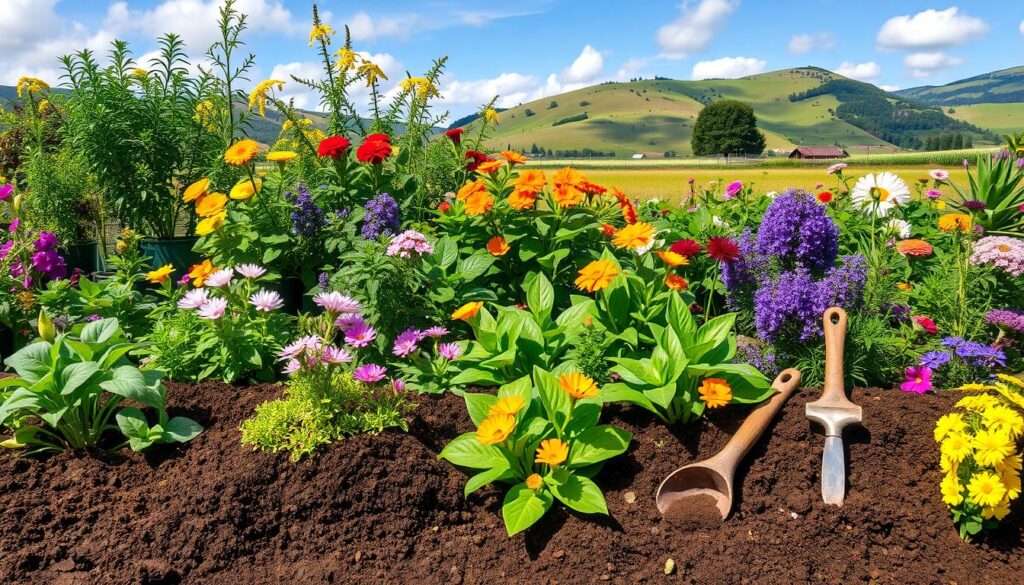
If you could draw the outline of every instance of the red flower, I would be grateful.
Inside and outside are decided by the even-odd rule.
[[[461,138],[464,132],[463,128],[454,128],[445,132],[445,136],[451,140],[454,145],[459,146],[461,143]]]
[[[819,193],[818,192],[817,197],[818,201],[824,204],[829,203],[833,198],[833,194],[828,191],[823,191]]]
[[[669,249],[673,252],[681,255],[685,257],[691,257],[701,252],[703,248],[699,243],[691,239],[683,239],[685,240],[680,240],[672,244]]]
[[[473,150],[468,150],[465,155],[465,159],[469,162],[465,165],[468,172],[475,172],[481,163],[496,160],[481,152]]]
[[[932,319],[926,316],[914,316],[913,318],[914,322],[918,325],[927,333],[931,335],[936,335],[938,332],[937,327]]]
[[[437,208],[439,212],[443,213],[447,213],[451,208],[451,203],[448,201],[443,201]]]
[[[328,137],[320,142],[318,148],[318,156],[323,158],[328,157],[333,159],[337,159],[345,155],[351,144],[349,140],[345,137],[336,135]]]
[[[372,134],[367,136],[357,150],[357,159],[361,162],[376,165],[382,164],[385,159],[390,156],[392,149],[390,142],[390,138],[384,134]]]
[[[739,258],[740,252],[738,245],[730,239],[725,237],[713,237],[708,241],[707,248],[707,255],[718,262],[724,262],[733,261]]]
[[[601,229],[602,234],[606,237],[610,237],[614,235],[616,231],[615,227],[609,224],[605,223],[606,224],[602,224]]]

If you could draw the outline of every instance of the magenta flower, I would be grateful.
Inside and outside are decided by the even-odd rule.
[[[359,314],[351,313],[343,313],[335,320],[335,325],[341,332],[346,332],[353,327],[365,323],[361,316]]]
[[[930,189],[925,191],[925,195],[930,199],[938,199],[942,197],[942,191],[935,189]]]
[[[256,279],[264,275],[268,271],[264,267],[254,264],[240,264],[234,268],[239,274],[245,278],[252,279]]]
[[[6,201],[12,196],[14,188],[13,184],[5,184],[0,187],[0,201]]]
[[[932,389],[931,376],[932,378],[932,370],[925,366],[908,367],[905,373],[906,381],[901,384],[901,389],[906,392],[922,394]]]
[[[208,299],[208,291],[204,288],[199,288],[187,292],[177,303],[178,307],[182,309],[196,309],[204,305]]]
[[[257,311],[270,312],[279,309],[283,307],[283,302],[280,296],[277,292],[262,289],[250,296],[249,302],[255,307]]]
[[[353,378],[358,381],[366,383],[374,383],[383,379],[386,375],[386,369],[378,365],[370,363],[358,367],[353,373]]]
[[[406,389],[406,382],[402,379],[392,379],[392,386],[395,393],[398,394],[403,393]]]
[[[462,353],[462,348],[456,343],[440,343],[437,348],[438,354],[448,360],[452,361],[458,358]]]
[[[423,337],[423,333],[416,329],[410,328],[401,333],[395,338],[393,350],[394,355],[401,357],[405,357],[413,353],[418,349],[417,344]]]
[[[198,310],[198,316],[203,319],[210,320],[216,320],[222,317],[226,310],[228,302],[226,298],[213,298],[206,301]]]
[[[14,218],[10,224],[8,229],[10,233],[15,233],[18,229],[20,225],[20,218]]]
[[[724,198],[725,200],[729,200],[733,198],[741,191],[743,187],[743,183],[740,181],[734,181],[728,185],[725,191]]]
[[[374,328],[363,322],[350,327],[345,334],[345,339],[348,344],[359,349],[370,344],[376,337],[376,332]]]
[[[433,326],[423,331],[423,337],[438,338],[443,337],[449,333],[448,329],[442,326]]]
[[[327,311],[334,313],[355,313],[359,311],[360,307],[360,303],[347,295],[343,295],[337,291],[333,291],[328,293],[317,293],[313,298],[313,302]]]

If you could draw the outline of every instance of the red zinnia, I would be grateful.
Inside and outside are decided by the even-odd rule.
[[[444,201],[437,207],[438,211],[442,213],[446,213],[450,210],[451,206],[450,202],[448,201]]]
[[[466,165],[467,171],[472,172],[476,171],[480,164],[484,162],[493,161],[494,159],[481,152],[473,150],[468,150],[465,155],[465,159],[468,161]]]
[[[602,224],[601,229],[602,235],[607,236],[605,237],[610,237],[614,235],[616,231],[615,227],[609,224],[605,223],[606,224]]]
[[[681,255],[685,257],[691,257],[701,252],[703,248],[699,243],[691,239],[683,239],[685,240],[680,240],[672,244],[669,249],[673,252]]]
[[[933,320],[926,316],[914,316],[913,318],[916,323],[927,333],[931,335],[936,335],[938,332],[937,327]]]
[[[461,143],[461,138],[464,132],[463,128],[454,128],[445,132],[445,136],[452,141],[453,145],[459,146]]]
[[[817,194],[817,198],[820,203],[826,204],[830,202],[833,198],[833,194],[828,191],[823,191]]]
[[[371,134],[366,137],[364,141],[357,150],[357,159],[363,163],[369,163],[375,165],[381,164],[392,152],[392,147],[390,143],[390,138],[384,134]]]
[[[337,159],[345,155],[351,144],[346,137],[334,135],[323,140],[319,143],[318,150],[318,156],[324,158],[328,157],[333,159]]]
[[[725,237],[713,237],[708,241],[707,248],[707,255],[718,262],[724,262],[733,261],[739,258],[740,252],[738,245],[730,239]]]

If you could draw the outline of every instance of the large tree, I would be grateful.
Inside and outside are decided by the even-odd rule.
[[[691,141],[693,153],[699,156],[719,154],[730,154],[743,153],[756,155],[762,153],[766,145],[766,138],[757,128],[757,120],[752,108],[746,103],[735,100],[720,100],[703,107],[694,125]]]

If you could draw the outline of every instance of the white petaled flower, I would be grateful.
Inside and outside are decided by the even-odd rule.
[[[205,285],[214,288],[221,288],[229,285],[234,275],[234,270],[230,268],[222,269],[213,272],[205,281]]]
[[[360,303],[351,297],[342,294],[336,291],[326,293],[318,293],[313,298],[314,303],[328,311],[334,313],[357,313],[360,309]]]
[[[285,374],[292,374],[298,372],[302,368],[302,364],[298,360],[294,359],[289,359],[282,371]]]
[[[223,316],[226,310],[228,302],[226,298],[211,298],[198,309],[198,316],[203,319],[212,320],[216,320]]]
[[[765,197],[772,199],[775,199],[778,195],[776,191],[770,191],[766,193],[765,192]]]
[[[728,228],[729,224],[716,215],[712,215],[712,224],[719,227]]]
[[[322,359],[324,363],[333,364],[348,363],[352,362],[353,358],[352,354],[348,350],[329,345],[324,348],[322,355]]]
[[[895,206],[905,204],[910,201],[910,191],[906,183],[898,176],[889,172],[883,172],[876,174],[869,174],[860,178],[855,185],[850,196],[854,205],[868,213],[881,217],[886,217]]]
[[[235,267],[235,269],[242,277],[250,279],[256,279],[264,275],[268,271],[264,267],[254,264],[241,264]]]
[[[910,237],[912,233],[912,227],[910,223],[904,220],[896,218],[892,218],[885,225],[887,231],[901,239],[906,239]]]
[[[208,291],[204,288],[197,288],[188,292],[178,301],[177,306],[182,309],[196,309],[204,305],[208,299]]]
[[[940,169],[934,169],[929,172],[931,178],[937,181],[946,181],[950,175],[947,171]]]
[[[258,311],[269,312],[279,309],[283,307],[283,302],[280,296],[277,292],[262,289],[251,295],[249,301]]]

